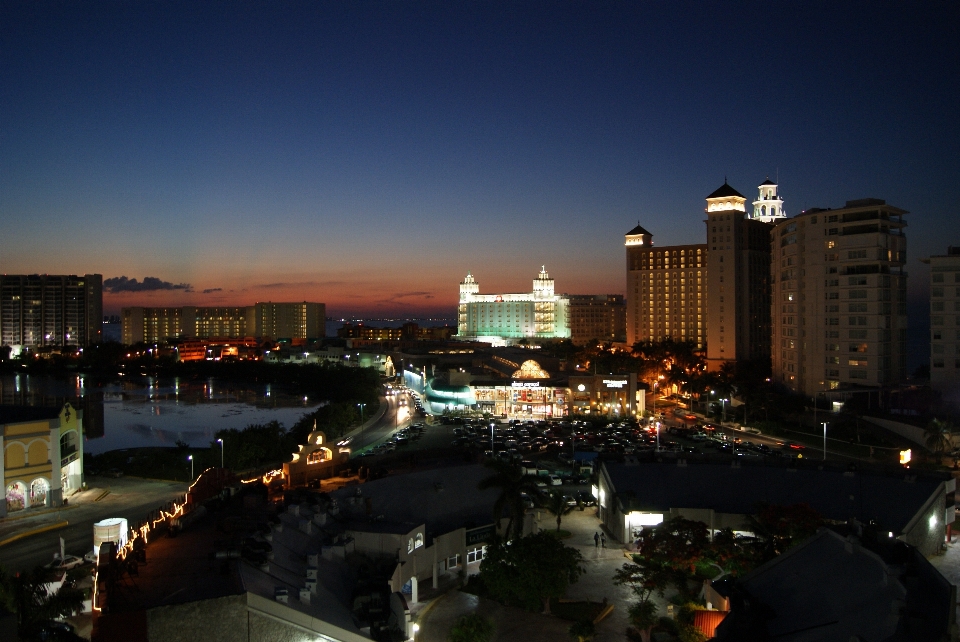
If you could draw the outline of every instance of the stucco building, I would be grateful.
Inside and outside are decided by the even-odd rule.
[[[77,490],[82,486],[83,436],[82,415],[68,403],[59,408],[50,408],[26,406],[0,406],[0,450],[3,454],[0,471],[4,484],[6,501],[0,507],[0,517],[27,510],[61,505],[64,495]]]

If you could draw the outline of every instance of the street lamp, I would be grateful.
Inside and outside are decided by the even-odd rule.
[[[360,403],[356,404],[360,409],[361,427],[361,431],[360,435],[362,439],[363,431],[363,414],[364,408],[366,404],[364,403]]]
[[[654,381],[653,387],[654,385],[653,406],[653,413],[655,420],[657,416],[656,407],[657,393],[658,381]]]
[[[224,468],[224,443],[222,438],[218,438],[217,441],[221,446],[221,468]]]
[[[193,459],[194,461],[193,455],[188,455],[187,459],[190,461],[191,469],[191,482],[193,481],[194,477],[194,466]]]
[[[721,399],[722,405],[722,423],[726,423],[725,404],[725,403],[729,400],[725,398]]]
[[[826,442],[827,436],[826,438],[827,428],[827,422],[822,422],[823,428],[823,459],[825,462],[826,456]]]

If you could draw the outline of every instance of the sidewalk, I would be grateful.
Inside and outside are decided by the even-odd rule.
[[[71,509],[94,502],[103,495],[106,491],[100,488],[89,488],[85,491],[81,491],[67,497],[67,506],[19,511],[0,519],[0,541],[5,543],[12,538],[19,536],[24,537],[53,524],[69,520]]]
[[[601,529],[593,507],[582,511],[573,511],[562,519],[562,528],[571,532],[572,536],[564,541],[565,545],[579,550],[583,556],[586,573],[568,589],[566,599],[600,601],[606,598],[614,607],[613,612],[597,625],[594,642],[623,641],[628,623],[628,611],[634,600],[629,587],[614,585],[612,579],[616,570],[629,561],[625,556],[625,549],[608,535],[606,548],[596,548],[592,535]],[[500,605],[454,589],[429,603],[424,599],[414,608],[420,629],[417,635],[418,642],[445,642],[450,629],[459,617],[476,611],[495,622],[494,642],[508,642],[521,639],[525,642],[549,642],[569,639],[568,630],[572,622],[555,617],[532,613]],[[540,523],[542,529],[556,528],[552,514],[543,512]],[[661,615],[666,615],[666,601],[655,598],[660,608]]]

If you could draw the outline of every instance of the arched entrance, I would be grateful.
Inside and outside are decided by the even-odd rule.
[[[37,478],[32,481],[30,485],[29,504],[31,508],[46,506],[50,488],[50,484],[48,480],[44,478]]]
[[[6,506],[8,512],[18,511],[24,509],[26,505],[27,493],[27,487],[23,482],[15,481],[7,486],[5,495],[6,499]]]

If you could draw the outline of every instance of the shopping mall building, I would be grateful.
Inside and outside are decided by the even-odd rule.
[[[543,370],[535,360],[527,360],[509,378],[490,378],[454,373],[432,378],[426,376],[426,371],[409,369],[403,371],[406,385],[420,394],[426,410],[433,414],[455,411],[480,411],[501,418],[535,420],[558,418],[576,414],[598,414],[623,417],[642,416],[645,409],[644,391],[637,389],[636,373],[618,375],[570,374],[564,373],[554,376]]]

